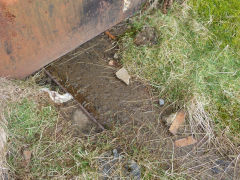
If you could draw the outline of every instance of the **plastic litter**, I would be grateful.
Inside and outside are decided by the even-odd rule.
[[[61,104],[69,101],[73,99],[73,96],[72,95],[68,93],[61,95],[57,92],[53,91],[51,91],[47,88],[42,88],[41,91],[46,92],[48,93],[52,101],[53,101],[57,104]]]

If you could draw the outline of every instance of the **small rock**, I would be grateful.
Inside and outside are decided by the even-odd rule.
[[[118,149],[114,149],[113,151],[113,155],[115,159],[118,159],[120,156],[117,150]]]
[[[116,75],[118,79],[122,80],[125,84],[129,85],[130,81],[130,76],[125,68],[121,68],[120,70],[116,72]]]
[[[75,131],[79,133],[87,133],[87,132],[91,126],[92,125],[89,119],[81,110],[77,109],[73,114],[72,121],[72,125]]]
[[[221,171],[219,168],[215,167],[214,167],[211,169],[214,174],[219,174]]]
[[[110,60],[108,63],[109,66],[115,66],[116,64],[117,63],[113,60]]]
[[[159,99],[159,105],[162,106],[166,103],[165,102],[163,99]]]
[[[25,151],[23,152],[24,158],[26,161],[30,161],[32,153],[31,151]]]
[[[119,63],[117,61],[113,60],[109,60],[108,65],[111,66],[115,67],[119,67]]]
[[[169,127],[170,127],[173,122],[175,118],[177,113],[172,113],[172,114],[163,118],[164,123]]]
[[[26,149],[23,153],[23,155],[25,162],[24,163],[26,167],[30,162],[32,154],[32,152],[27,150]]]
[[[179,112],[173,115],[175,115],[175,116],[172,121],[172,123],[169,129],[170,132],[174,135],[176,135],[178,131],[179,128],[182,127],[183,123],[184,125],[185,119],[185,113],[182,111]],[[172,119],[171,115],[170,116]]]
[[[115,53],[113,58],[116,59],[120,58],[119,57],[117,53]]]
[[[217,160],[215,163],[215,167],[211,168],[211,170],[214,174],[218,174],[226,170],[228,167],[230,163],[229,161],[225,161],[220,159],[221,160]]]
[[[181,139],[180,139],[176,141],[175,140],[175,145],[178,147],[183,147],[191,145],[197,143],[197,140],[195,139],[191,136]]]
[[[99,163],[100,163],[101,171],[101,172],[103,179],[120,179],[119,177],[114,174],[114,173],[119,166],[119,163],[122,158],[120,154],[118,153],[117,149],[115,149],[111,152],[112,151],[109,151],[100,156]]]
[[[131,161],[129,164],[130,173],[133,179],[136,180],[141,180],[141,170],[137,163],[135,161]]]
[[[103,168],[103,172],[104,176],[109,176],[111,173],[111,165],[108,163],[104,165]]]
[[[224,170],[229,166],[230,162],[229,161],[225,161],[221,159],[220,159],[216,161],[216,165],[217,164],[224,168]]]
[[[102,179],[113,179],[120,180],[121,178],[121,174],[125,176],[123,177],[127,177],[126,179],[140,180],[141,178],[141,169],[139,165],[134,161],[132,160],[128,160],[126,164],[125,163],[124,156],[123,156],[119,154],[117,149],[113,149],[113,152],[109,151],[100,156],[99,161],[101,169],[100,170],[102,175]],[[122,172],[116,173],[120,168]],[[124,168],[122,168],[122,165],[125,164]]]

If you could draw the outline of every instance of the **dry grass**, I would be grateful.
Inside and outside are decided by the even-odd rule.
[[[210,113],[217,113],[215,108],[206,111],[206,107],[213,104],[210,97],[202,93],[206,84],[202,86],[192,86],[192,76],[191,72],[196,68],[195,63],[202,59],[206,65],[208,57],[211,61],[217,58],[223,59],[231,57],[226,50],[218,51],[214,49],[210,52],[203,48],[196,51],[194,44],[202,46],[208,41],[209,35],[208,30],[194,19],[189,18],[189,7],[185,6],[181,12],[173,11],[171,15],[164,16],[159,12],[138,18],[134,25],[134,30],[138,32],[145,23],[157,25],[158,31],[162,33],[160,37],[160,44],[152,47],[136,47],[133,43],[133,34],[128,34],[123,40],[127,49],[123,54],[123,62],[135,76],[152,85],[158,89],[158,95],[167,99],[167,103],[174,102],[172,107],[176,109],[184,108],[188,113],[188,123],[175,138],[168,133],[168,128],[161,123],[162,115],[168,107],[164,107],[162,112],[156,115],[156,121],[151,121],[147,119],[131,121],[125,124],[114,124],[113,129],[96,134],[87,135],[83,137],[72,137],[69,124],[65,122],[60,112],[39,93],[38,88],[32,81],[22,82],[16,82],[0,79],[0,108],[7,113],[1,112],[2,122],[8,122],[9,134],[8,166],[12,177],[26,179],[100,179],[102,165],[100,161],[105,153],[117,148],[125,160],[116,164],[113,172],[125,180],[126,176],[121,173],[125,163],[129,160],[134,160],[141,168],[142,179],[207,179],[238,178],[239,170],[239,150],[230,139],[226,130],[216,136],[215,123]],[[190,135],[194,135],[198,142],[195,146],[180,148],[174,146],[174,140]],[[30,165],[26,167],[22,165],[23,160],[22,150],[30,150],[32,154]],[[210,73],[201,67],[195,77],[195,82],[205,78],[204,73]],[[187,28],[190,23],[192,29],[190,33],[181,28]],[[212,174],[213,168],[218,168],[219,174]],[[219,88],[214,83],[215,79],[209,83],[215,88]],[[215,66],[208,66],[212,74]],[[200,56],[202,52],[206,52],[206,56]],[[194,64],[188,57],[194,58]],[[194,41],[191,36],[197,37]],[[38,108],[40,103],[43,108]],[[219,162],[227,164],[223,166]],[[236,86],[232,87],[235,91]]]
[[[219,144],[210,145],[203,139],[199,138],[199,143],[192,149],[187,148],[177,149],[173,144],[175,139],[180,137],[172,137],[168,135],[168,130],[159,120],[160,117],[156,114],[156,121],[149,121],[148,119],[138,120],[124,124],[116,124],[112,130],[106,131],[96,134],[91,134],[84,137],[73,137],[70,124],[65,121],[60,112],[55,109],[44,95],[39,94],[38,87],[33,84],[28,82],[22,83],[2,80],[5,94],[3,98],[5,103],[4,108],[8,110],[5,116],[8,123],[8,135],[9,133],[8,154],[7,159],[10,175],[13,178],[30,179],[28,178],[39,179],[98,179],[101,177],[103,165],[99,162],[104,159],[103,155],[107,152],[112,152],[113,149],[117,148],[124,159],[114,165],[114,173],[123,179],[127,177],[121,172],[128,160],[134,160],[140,166],[143,179],[186,179],[213,178],[209,173],[214,166],[218,167],[215,161],[219,159],[223,159],[224,155],[220,156],[215,152],[224,152],[220,149],[215,149]],[[32,153],[31,161],[29,166],[23,166],[24,159],[22,153],[25,150],[30,150]],[[219,176],[228,177],[229,171],[233,171],[233,165],[237,159],[232,158],[232,163],[226,171]],[[190,134],[195,131],[200,132],[196,129],[190,130],[189,126],[186,126],[183,134]],[[220,143],[223,140],[217,139]],[[200,133],[198,137],[203,137]]]
[[[0,153],[1,151],[0,157],[1,177],[5,177],[8,171],[8,168],[6,164],[6,159],[7,149],[6,145],[7,139],[7,127],[8,123],[5,114],[6,110],[8,112],[12,111],[7,106],[11,103],[16,103],[20,101],[24,98],[31,95],[34,96],[35,92],[34,88],[29,86],[30,85],[29,83],[27,87],[19,82],[15,83],[4,78],[0,78],[0,127],[1,125],[0,132]]]
[[[164,15],[158,10],[150,14],[146,13],[140,17],[136,17],[133,21],[132,32],[127,33],[123,38],[123,63],[133,75],[152,85],[157,91],[159,96],[164,98],[170,103],[174,102],[176,108],[186,108],[189,112],[189,122],[192,126],[192,130],[195,135],[198,127],[206,133],[209,138],[213,138],[215,133],[226,133],[237,145],[240,141],[239,130],[240,126],[239,121],[239,110],[240,104],[239,99],[240,87],[238,82],[240,78],[239,73],[239,58],[230,47],[220,48],[221,42],[214,36],[199,22],[193,10],[186,4],[180,6],[176,4],[168,15]],[[145,26],[150,26],[156,29],[158,36],[158,44],[151,46],[136,46],[134,43],[135,34]]]
[[[97,134],[91,134],[84,137],[72,137],[71,123],[64,120],[60,111],[57,111],[55,107],[50,103],[48,98],[43,94],[39,93],[39,87],[34,84],[33,81],[19,82],[9,81],[5,79],[1,79],[1,97],[2,101],[1,106],[5,111],[1,113],[6,123],[8,135],[8,139],[7,150],[3,156],[7,155],[6,166],[8,174],[11,178],[30,179],[99,179],[102,175],[103,164],[98,163],[103,159],[103,154],[110,152],[116,147],[119,151],[124,160],[114,165],[114,174],[122,178],[128,178],[121,172],[125,164],[130,160],[135,160],[141,168],[143,179],[183,179],[175,170],[170,172],[163,170],[170,166],[168,160],[161,159],[161,154],[169,153],[169,150],[163,150],[160,154],[161,146],[168,138],[162,141],[164,131],[159,130],[163,128],[160,123],[146,122],[139,121],[136,126],[131,123],[123,125],[116,125],[114,129]],[[28,165],[25,164],[25,160],[23,154],[24,151],[31,151],[32,155]]]
[[[188,114],[188,131],[184,134],[193,135],[200,141],[195,148],[181,157],[177,158],[187,170],[180,171],[194,176],[191,178],[196,178],[203,172],[211,169],[214,159],[221,157],[228,157],[232,163],[227,170],[234,167],[236,172],[237,170],[239,155],[239,144],[240,140],[239,131],[239,112],[240,106],[239,99],[240,87],[238,82],[240,78],[239,69],[239,56],[228,46],[221,48],[221,43],[199,20],[195,12],[185,3],[181,5],[175,4],[173,8],[167,15],[163,15],[160,10],[144,13],[139,17],[133,19],[132,31],[129,31],[122,39],[123,64],[134,76],[153,86],[160,97],[165,99],[169,104],[173,103],[176,110],[181,109],[185,109]],[[155,27],[158,37],[158,43],[151,46],[146,45],[140,46],[136,46],[134,42],[135,35],[145,26]],[[228,175],[224,172],[220,177]],[[198,158],[194,160],[193,153]],[[215,178],[211,176],[207,178]],[[193,161],[200,161],[198,163]]]
[[[2,159],[5,170],[3,176],[9,176],[9,178],[18,179],[68,179],[71,177],[77,177],[81,179],[85,179],[97,177],[97,174],[89,168],[90,160],[95,152],[88,152],[84,150],[83,141],[79,138],[72,137],[68,129],[70,125],[66,122],[62,122],[60,114],[52,104],[47,96],[39,91],[39,87],[31,79],[25,82],[15,81],[10,81],[2,78],[0,81],[1,116],[8,136],[8,144],[4,144],[5,148]],[[23,153],[25,151],[30,151],[32,155],[29,164],[26,164]]]

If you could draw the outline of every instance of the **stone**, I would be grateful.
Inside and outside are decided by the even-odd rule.
[[[178,131],[179,128],[182,127],[185,121],[185,113],[183,111],[179,111],[181,112],[176,113],[175,117],[173,118],[172,123],[169,129],[170,132],[174,135],[176,135]]]
[[[125,68],[121,68],[120,70],[116,72],[116,75],[118,79],[122,80],[125,84],[129,85],[130,81],[130,76]]]
[[[165,102],[163,99],[159,99],[159,105],[162,106],[166,103]]]
[[[129,166],[131,177],[132,178],[135,180],[141,180],[141,170],[139,166],[136,162],[132,160],[131,162],[130,160]]]
[[[175,146],[178,147],[183,147],[195,144],[196,142],[197,144],[197,140],[195,139],[191,136],[185,138],[183,138],[175,141]]]
[[[86,132],[88,130],[90,125],[91,125],[91,123],[88,117],[79,109],[77,109],[73,114],[72,122],[73,120],[72,124],[76,131],[77,130],[79,132]]]
[[[113,58],[116,59],[120,58],[119,57],[117,53],[115,53]]]

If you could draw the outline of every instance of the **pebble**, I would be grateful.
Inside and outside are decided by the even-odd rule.
[[[163,99],[159,99],[159,105],[162,106],[166,103],[165,102]]]
[[[214,174],[218,174],[226,170],[230,163],[231,162],[226,161],[219,159],[221,160],[218,160],[214,163],[216,163],[216,166],[212,168],[211,169]]]
[[[120,155],[119,154],[117,150],[118,149],[114,149],[113,151],[113,155],[115,159],[118,159]]]
[[[114,59],[118,59],[119,57],[117,53],[114,54]]]
[[[102,167],[101,174],[103,175],[103,179],[105,180],[111,179],[115,180],[119,180],[122,178],[118,175],[113,175],[114,172],[119,165],[124,162],[125,161],[121,161],[125,158],[123,156],[119,154],[117,149],[113,149],[111,153],[111,151],[104,154],[102,160],[100,160],[100,163]],[[131,160],[126,161],[129,163],[125,164],[125,167],[122,173],[126,175],[127,175],[127,179],[140,180],[141,180],[141,168],[135,161]],[[118,164],[119,162],[120,164]]]
[[[141,170],[137,163],[135,161],[131,161],[129,165],[129,167],[131,171],[130,170],[131,176],[132,176],[134,180],[141,180]]]

